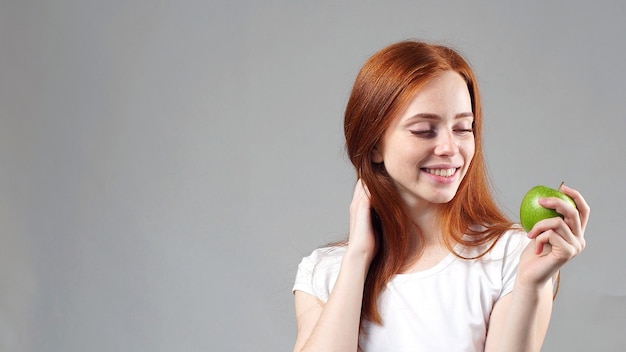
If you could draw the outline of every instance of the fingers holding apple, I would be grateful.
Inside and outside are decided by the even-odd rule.
[[[565,262],[577,255],[585,248],[585,241],[583,235],[576,235],[563,218],[557,217],[545,219],[537,223],[528,234],[529,238],[535,239],[536,247],[535,253],[540,256],[551,253],[561,262]],[[550,246],[548,252],[544,246]]]
[[[530,189],[525,195],[520,206],[520,219],[522,226],[526,232],[530,232],[534,225],[538,222],[544,219],[553,218],[558,216],[562,218],[566,215],[561,213],[556,209],[559,199],[570,204],[570,206],[575,208],[576,204],[574,200],[566,194],[554,189],[540,185]],[[561,206],[558,210],[565,210],[566,212],[570,209]],[[546,202],[546,198],[554,198],[553,200]]]
[[[587,203],[579,192],[562,184],[557,190],[544,186],[536,186],[527,192],[522,201],[520,208],[520,219],[522,226],[528,233],[531,238],[535,236],[542,231],[540,227],[535,228],[535,225],[542,220],[559,217],[562,218],[576,236],[583,237],[585,228],[588,220],[590,209]],[[543,231],[547,230],[544,225]]]
[[[585,246],[584,233],[589,215],[589,207],[580,193],[573,189],[563,186],[557,190],[542,186],[533,187],[525,196],[520,207],[520,219],[522,226],[528,233],[528,237],[534,239],[535,246],[534,251],[534,256],[537,261],[545,264],[540,275],[542,279],[550,276],[552,271],[556,272],[563,264],[581,252]]]
[[[590,212],[590,208],[582,195],[578,191],[567,186],[561,183],[559,190],[574,200],[576,209],[578,210],[582,232],[584,231],[588,222]]]

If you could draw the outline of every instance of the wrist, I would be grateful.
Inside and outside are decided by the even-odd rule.
[[[518,278],[515,282],[514,286],[513,291],[515,295],[530,298],[536,297],[538,299],[546,286],[551,284],[551,279],[546,282],[541,282],[525,281]]]
[[[373,254],[363,251],[353,250],[349,246],[342,260],[342,266],[345,265],[357,268],[364,269],[366,273],[373,259]]]

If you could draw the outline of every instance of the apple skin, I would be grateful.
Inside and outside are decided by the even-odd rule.
[[[574,207],[576,207],[574,200],[570,197],[559,191],[545,186],[540,185],[532,188],[527,192],[522,201],[520,207],[520,219],[522,227],[528,233],[536,223],[544,219],[556,217],[558,216],[562,218],[564,217],[553,209],[544,208],[537,202],[541,198],[555,197],[566,201]]]

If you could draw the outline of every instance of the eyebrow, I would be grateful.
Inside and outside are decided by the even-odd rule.
[[[415,115],[414,115],[407,119],[408,120],[419,119],[417,118],[426,119],[441,119],[441,116],[436,114],[426,113],[419,113]],[[456,119],[470,117],[474,118],[474,114],[471,112],[464,112],[458,114],[453,117]]]

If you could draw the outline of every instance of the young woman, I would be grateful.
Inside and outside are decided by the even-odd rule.
[[[451,48],[420,42],[404,41],[385,48],[368,59],[357,76],[345,113],[344,127],[348,154],[358,176],[350,211],[350,232],[347,242],[318,249],[300,262],[294,288],[298,331],[294,351],[305,351],[539,351],[550,320],[554,279],[563,265],[582,251],[585,245],[584,231],[589,215],[589,207],[578,192],[565,186],[561,190],[575,200],[577,209],[556,198],[541,199],[541,206],[554,209],[565,217],[542,220],[527,234],[503,215],[490,194],[481,144],[482,126],[481,104],[475,76],[466,61]]]

